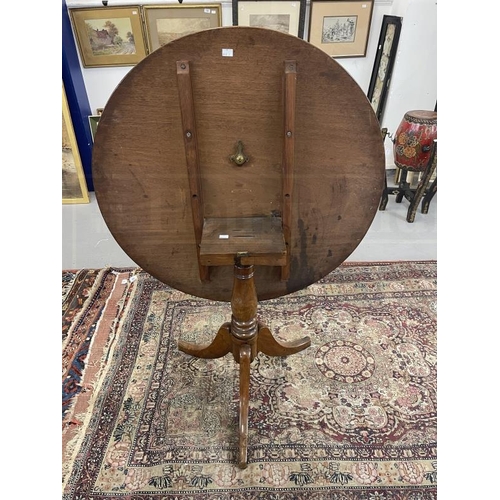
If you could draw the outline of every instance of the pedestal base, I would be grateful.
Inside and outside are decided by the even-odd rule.
[[[290,342],[282,343],[275,339],[268,327],[257,321],[257,297],[253,277],[253,265],[245,266],[236,263],[234,267],[234,274],[233,295],[231,303],[232,309],[232,317],[231,322],[224,323],[219,329],[215,337],[211,343],[203,345],[182,341],[178,341],[178,349],[185,353],[200,358],[212,359],[222,357],[231,352],[236,362],[240,364],[239,419],[239,457],[238,464],[241,469],[247,467],[249,390],[250,384],[250,365],[256,355],[260,352],[269,356],[287,356],[298,352],[310,346],[311,342],[309,337]]]

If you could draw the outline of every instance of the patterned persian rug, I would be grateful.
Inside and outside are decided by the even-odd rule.
[[[177,340],[209,342],[222,324],[230,319],[230,304],[192,297],[162,284],[140,269],[87,269],[62,272],[63,338],[62,404],[63,500],[126,499],[130,500],[247,499],[418,500],[437,498],[436,443],[436,299],[437,267],[435,261],[377,263],[345,263],[324,279],[295,294],[259,303],[259,317],[279,340],[291,340],[310,335],[312,347],[288,357],[269,357],[260,353],[251,366],[248,467],[243,470],[237,468],[239,384],[238,366],[231,355],[213,361],[190,357],[177,349]]]

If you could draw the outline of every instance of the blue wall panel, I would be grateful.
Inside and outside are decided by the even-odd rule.
[[[65,88],[76,138],[88,188],[91,192],[94,190],[92,178],[91,164],[92,158],[92,141],[90,127],[88,120],[88,116],[92,114],[89,103],[78,56],[77,49],[71,26],[70,18],[65,0],[62,0],[62,78]]]

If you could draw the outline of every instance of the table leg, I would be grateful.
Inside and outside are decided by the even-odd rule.
[[[403,169],[401,169],[400,179],[399,184],[399,188],[396,195],[395,202],[400,204],[405,196],[407,189],[409,189],[409,185],[406,180],[407,178],[407,170]]]
[[[179,340],[178,345],[179,350],[187,354],[200,358],[212,359],[222,357],[232,351],[232,340],[230,330],[230,323],[224,323],[220,328],[213,341],[208,344],[198,345],[194,343]]]
[[[259,323],[259,330],[257,340],[257,350],[269,356],[285,356],[296,353],[310,346],[311,345],[311,341],[309,337],[305,337],[291,342],[281,343],[274,338],[269,328]]]
[[[437,191],[437,176],[427,191],[423,199],[421,209],[422,214],[427,214],[429,209],[429,205]]]
[[[251,345],[245,344],[240,347],[239,356],[240,373],[239,416],[239,467],[243,469],[247,467],[248,432],[249,391],[250,381]]]
[[[434,146],[429,159],[429,162],[423,177],[411,201],[410,206],[407,213],[407,222],[413,223],[415,218],[416,212],[421,201],[429,184],[431,178],[435,171],[437,164],[437,142],[434,142]]]
[[[384,187],[381,200],[379,207],[379,210],[383,211],[384,209],[385,211],[388,201],[388,193],[387,176],[387,172],[384,178]]]

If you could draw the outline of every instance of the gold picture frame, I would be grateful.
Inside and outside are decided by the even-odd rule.
[[[148,5],[142,7],[148,50],[148,55],[162,46],[180,37],[206,29],[216,28],[222,26],[222,4],[204,4],[196,5]]]
[[[101,117],[101,115],[90,115],[88,117],[90,129],[91,132],[92,142],[94,142],[98,124]]]
[[[140,6],[130,7],[90,8],[80,8],[70,9],[71,19],[81,58],[83,67],[130,66],[135,65],[147,56]]]
[[[366,53],[373,9],[373,0],[357,0],[353,1],[343,0],[311,0],[309,32],[308,41],[334,58],[347,57],[364,57]]]
[[[75,134],[69,108],[63,81],[62,83],[62,203],[66,204],[89,203],[89,195]]]
[[[275,30],[303,38],[304,34],[305,17],[306,9],[306,0],[296,0],[292,1],[288,0],[232,0],[233,14],[233,25],[241,26],[262,27]]]

